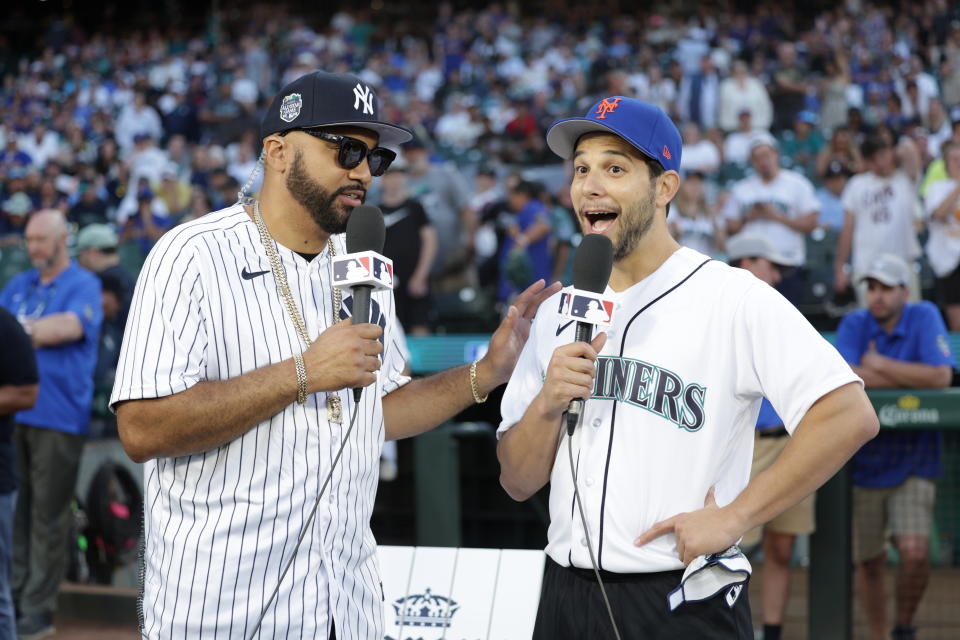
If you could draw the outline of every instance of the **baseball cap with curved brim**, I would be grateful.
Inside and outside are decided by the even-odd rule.
[[[261,139],[270,135],[294,129],[341,126],[354,126],[372,130],[378,134],[380,146],[399,145],[411,139],[412,133],[405,128],[379,120],[381,104],[373,88],[353,75],[315,71],[291,81],[275,96],[261,122]]]
[[[620,96],[613,96],[602,99],[592,106],[583,117],[568,118],[557,121],[548,130],[546,140],[551,150],[562,158],[569,159],[573,156],[577,142],[583,135],[594,132],[611,133],[624,139],[644,155],[660,164],[664,170],[679,171],[682,147],[680,134],[676,126],[660,108],[636,99]]]
[[[755,149],[762,146],[769,146],[775,150],[779,149],[778,148],[777,140],[769,133],[765,131],[756,131],[751,137],[749,141],[749,149],[751,152]]]
[[[90,248],[99,249],[104,249],[117,248],[119,241],[116,233],[110,225],[95,223],[83,227],[78,233],[76,239],[76,251],[79,252]]]
[[[908,287],[912,279],[910,266],[901,258],[892,254],[881,254],[872,260],[866,270],[860,274],[858,281],[862,282],[869,279],[876,280],[889,287],[903,286]]]
[[[728,239],[726,246],[727,259],[731,261],[747,258],[764,258],[777,265],[782,265],[786,263],[785,259],[768,239],[760,235],[740,233]]]

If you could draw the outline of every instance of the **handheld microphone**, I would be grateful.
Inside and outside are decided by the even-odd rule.
[[[365,205],[355,207],[348,220],[346,230],[346,247],[348,255],[342,258],[352,260],[346,264],[360,264],[360,258],[351,258],[352,254],[359,254],[365,252],[382,253],[385,239],[385,227],[381,210],[377,207]],[[370,312],[370,296],[376,284],[375,282],[358,282],[350,285],[353,299],[352,312],[352,324],[368,323]],[[381,270],[371,264],[366,265],[369,279],[377,279],[372,270]],[[355,402],[359,402],[363,388],[354,388],[353,393]],[[391,281],[392,285],[392,263],[390,263]],[[384,264],[390,261],[383,260]]]
[[[613,263],[613,247],[609,237],[599,234],[587,234],[583,239],[576,251],[573,261],[573,285],[575,289],[600,294],[604,292],[611,274]],[[574,398],[570,403],[565,416],[568,436],[572,436],[581,418],[585,403],[584,398]],[[589,343],[593,337],[593,323],[581,320],[576,322],[575,340]]]

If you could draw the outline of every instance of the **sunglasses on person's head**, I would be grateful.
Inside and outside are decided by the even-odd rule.
[[[349,170],[358,166],[367,157],[370,172],[372,176],[382,176],[396,157],[396,153],[384,147],[376,147],[371,149],[361,140],[347,136],[337,135],[316,128],[290,129],[283,134],[293,131],[301,131],[315,137],[338,145],[338,164],[343,168]]]

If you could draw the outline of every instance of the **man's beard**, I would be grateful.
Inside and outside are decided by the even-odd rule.
[[[620,215],[621,231],[614,248],[614,261],[618,262],[626,258],[634,251],[641,240],[651,227],[656,213],[654,194],[652,188],[649,197],[637,203],[631,212],[625,211]]]
[[[57,265],[60,260],[61,251],[59,247],[56,247],[49,257],[31,261],[33,266],[41,272],[50,271],[53,267]]]
[[[363,186],[358,184],[345,186],[338,189],[331,194],[308,176],[303,161],[302,152],[298,150],[295,156],[286,180],[286,187],[295,200],[306,209],[319,228],[330,234],[345,233],[348,217],[353,208],[336,204],[336,200],[340,195],[349,191],[360,191],[365,193]]]

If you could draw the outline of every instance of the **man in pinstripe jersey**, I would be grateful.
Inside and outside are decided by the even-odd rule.
[[[461,367],[415,382],[402,375],[403,363],[393,333],[395,310],[391,291],[372,293],[370,323],[352,325],[349,296],[338,311],[332,294],[331,253],[346,251],[342,234],[352,209],[362,203],[373,176],[382,173],[392,158],[376,146],[409,140],[408,131],[376,119],[381,106],[372,90],[354,77],[316,72],[293,81],[277,95],[262,123],[265,177],[257,206],[238,204],[168,231],[149,255],[138,280],[111,400],[123,443],[131,458],[145,463],[145,539],[141,629],[144,638],[248,637],[277,583],[280,591],[265,615],[258,637],[271,638],[383,638],[382,590],[369,521],[376,491],[379,453],[384,440],[413,436],[443,421],[508,379],[540,301],[558,289],[538,282],[520,297],[491,340],[490,351],[475,367]],[[297,538],[355,411],[358,419],[301,548],[293,557]],[[284,301],[283,275],[311,343],[304,346]],[[302,405],[297,397],[301,374],[295,360],[301,353],[307,394]],[[330,397],[340,398],[343,420],[327,413]],[[263,237],[253,219],[261,213],[268,237]],[[276,274],[269,256],[276,251],[283,274]],[[366,388],[358,405],[347,389]],[[279,574],[293,555],[292,567],[281,582]]]

